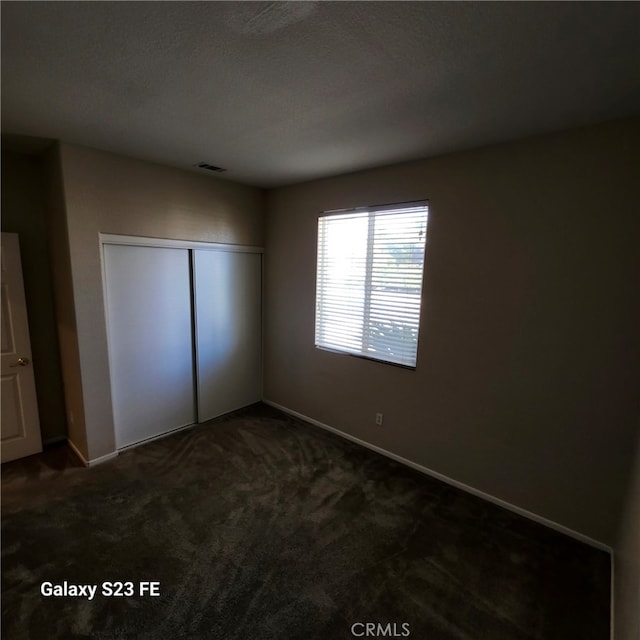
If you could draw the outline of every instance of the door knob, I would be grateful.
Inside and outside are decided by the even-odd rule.
[[[10,365],[10,367],[25,366],[29,365],[29,359],[20,357],[16,362],[16,363]]]

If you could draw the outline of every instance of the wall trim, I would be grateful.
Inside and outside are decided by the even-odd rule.
[[[173,248],[207,250],[258,253],[264,253],[263,247],[245,245],[237,245],[233,244],[183,240],[137,236],[113,234],[99,232],[99,245],[110,244]]]
[[[154,435],[142,440],[122,446],[118,448],[118,453],[127,451],[136,447],[147,444],[156,440],[162,439],[188,429],[191,429],[203,423],[194,422],[174,428],[168,431]]]
[[[67,439],[68,444],[72,450],[76,455],[85,467],[91,467],[102,463],[114,458],[118,456],[118,452],[116,451],[93,459],[87,460],[79,450],[77,446],[76,446],[71,439]]]
[[[394,460],[404,465],[459,489],[541,524],[598,549],[607,552],[613,557],[612,548],[606,544],[574,530],[487,493],[458,481],[438,472],[347,433],[289,408],[267,399],[263,398],[264,403],[290,415],[321,428]]]

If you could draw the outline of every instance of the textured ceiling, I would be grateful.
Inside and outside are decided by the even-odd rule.
[[[2,2],[2,127],[3,133],[52,138],[185,168],[201,161],[228,168],[225,178],[262,186],[282,185],[640,113],[640,3],[588,2],[525,3],[491,2]]]

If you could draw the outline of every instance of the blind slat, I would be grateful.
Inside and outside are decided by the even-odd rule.
[[[422,285],[428,214],[427,204],[420,202],[322,214],[318,223],[318,239],[315,342],[317,346],[360,355],[392,363],[415,367],[422,298]]]

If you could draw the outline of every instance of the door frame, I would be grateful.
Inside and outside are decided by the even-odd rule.
[[[182,240],[148,237],[113,234],[99,233],[99,240],[101,248],[101,257],[104,255],[102,249],[104,244],[112,244],[171,248],[237,252],[264,253],[264,248],[259,246],[199,241]],[[104,267],[104,260],[101,265]]]
[[[103,296],[103,302],[107,345],[110,395],[113,408],[113,395],[111,381],[111,348],[108,325],[107,281],[105,255],[105,245],[124,245],[146,247],[169,248],[223,252],[250,253],[261,254],[260,266],[262,275],[261,280],[261,297],[264,301],[264,248],[260,246],[185,240],[103,233],[99,232],[99,249]],[[167,436],[195,425],[187,425],[153,436],[142,441],[123,447],[117,448],[117,452],[126,450]],[[264,304],[261,304],[261,326],[264,326]],[[262,332],[261,359],[264,355],[264,332]],[[195,391],[197,395],[197,371],[194,370]],[[192,273],[194,259],[193,252],[189,256]],[[261,391],[261,395],[264,396],[264,386]],[[196,405],[196,424],[198,418]],[[194,369],[196,368],[194,359]]]

